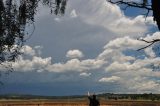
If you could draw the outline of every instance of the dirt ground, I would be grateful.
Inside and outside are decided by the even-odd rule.
[[[0,106],[88,106],[88,101],[86,100],[79,100],[75,101],[67,100],[0,100]],[[106,101],[102,100],[104,101],[100,101],[100,106],[160,106],[160,101]]]

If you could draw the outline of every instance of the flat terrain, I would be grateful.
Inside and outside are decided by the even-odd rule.
[[[66,99],[68,100],[0,100],[0,106],[88,106],[88,102],[87,98],[86,100],[72,100]],[[115,101],[107,101],[101,100],[100,103],[101,105],[99,106],[160,106],[160,101],[117,101],[119,100]]]

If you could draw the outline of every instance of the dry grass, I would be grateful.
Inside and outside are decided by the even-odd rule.
[[[0,100],[0,106],[88,106],[88,101],[87,99],[85,100],[75,100],[77,101],[73,100]],[[101,105],[99,106],[160,106],[160,101],[107,101],[101,100],[100,103]]]

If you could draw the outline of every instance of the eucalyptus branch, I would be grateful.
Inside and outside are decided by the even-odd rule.
[[[160,39],[154,39],[150,41],[149,41],[142,39],[138,39],[138,40],[148,43],[148,45],[137,50],[138,51],[143,50],[149,47],[158,42],[160,42]]]
[[[110,0],[106,0],[109,2],[113,4],[119,4],[117,5],[123,4],[128,6],[126,7],[134,7],[148,10],[148,11],[152,10],[151,5],[148,4],[144,5],[143,3],[139,3],[131,1],[125,2],[127,1],[120,0],[116,1]]]

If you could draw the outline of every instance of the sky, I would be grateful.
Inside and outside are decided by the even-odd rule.
[[[160,59],[157,52],[158,52],[157,44],[141,51],[137,51],[138,49],[147,45],[147,44],[136,39],[141,38],[151,40],[160,37],[160,34],[152,17],[150,15],[146,18],[141,14],[141,10],[130,9],[125,12],[121,10],[119,6],[110,4],[104,0],[69,0],[67,6],[65,16],[59,16],[51,15],[49,8],[41,5],[38,9],[35,21],[35,30],[31,38],[27,40],[21,51],[24,53],[15,63],[12,63],[14,71],[8,75],[1,75],[0,80],[5,83],[0,88],[0,94],[22,94],[45,95],[55,96],[66,95],[86,95],[88,91],[96,94],[105,92],[116,93],[160,93],[160,72],[158,68],[160,63]],[[6,71],[4,67],[0,67],[2,72]],[[31,25],[30,30],[33,28]],[[152,69],[154,65],[155,69]]]

